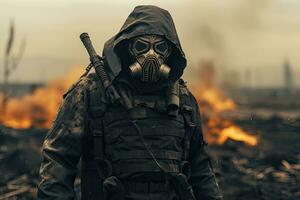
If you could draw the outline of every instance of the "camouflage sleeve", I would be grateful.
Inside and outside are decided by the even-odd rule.
[[[38,189],[38,199],[42,200],[55,199],[65,200],[74,199],[74,190],[73,186],[77,171],[77,165],[81,155],[81,139],[84,131],[84,118],[83,114],[85,110],[84,105],[84,92],[85,84],[84,80],[82,80],[71,90],[69,90],[54,122],[51,128],[47,134],[44,141],[42,151],[42,163],[40,169],[40,176],[41,180]]]
[[[192,102],[194,102],[194,106],[197,111],[194,116],[196,128],[192,136],[191,141],[190,154],[191,172],[190,181],[197,200],[219,200],[223,199],[218,186],[215,175],[212,168],[209,155],[207,151],[207,144],[204,140],[203,135],[200,115],[200,111],[196,100],[191,93]]]

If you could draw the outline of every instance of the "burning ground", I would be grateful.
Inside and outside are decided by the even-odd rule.
[[[14,128],[19,129],[27,129],[32,127],[43,128],[50,128],[52,121],[55,117],[60,105],[62,101],[62,96],[67,90],[80,76],[83,70],[84,69],[79,68],[75,68],[67,76],[56,79],[51,81],[45,86],[37,89],[31,94],[26,95],[20,99],[14,98],[9,99],[6,104],[5,109],[3,107],[3,95],[0,94],[0,124],[3,124],[5,126]]]
[[[288,115],[294,117],[288,117],[279,113],[289,113],[289,110],[282,110],[272,107],[264,111],[262,116],[256,104],[244,103],[237,98],[233,99],[228,98],[221,89],[208,81],[194,84],[191,88],[199,103],[200,107],[206,140],[210,143],[210,152],[212,156],[216,174],[225,199],[242,200],[266,199],[275,200],[280,199],[291,200],[300,199],[300,190],[299,186],[300,176],[300,148],[299,144],[300,134],[300,115]],[[80,74],[76,71],[69,76],[50,82],[47,86],[37,89],[32,94],[19,99],[10,99],[7,105],[7,109],[1,111],[0,120],[1,124],[0,129],[0,199],[34,199],[36,192],[36,185],[38,181],[38,172],[40,161],[40,149],[44,137],[61,103],[63,93]],[[300,110],[300,104],[293,104],[292,111]],[[79,185],[78,180],[75,184],[77,189]],[[266,103],[270,100],[265,98]]]

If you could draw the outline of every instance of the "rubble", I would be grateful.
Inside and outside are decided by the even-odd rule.
[[[250,200],[254,199],[273,200],[293,200],[300,199],[300,172],[299,168],[300,160],[300,150],[299,142],[300,137],[299,133],[300,129],[299,124],[293,123],[287,123],[286,119],[272,117],[269,120],[256,118],[251,123],[241,120],[234,121],[246,129],[251,129],[259,134],[259,143],[256,147],[251,147],[232,141],[227,141],[224,145],[220,146],[213,145],[209,147],[213,156],[218,178],[224,195],[224,199],[237,200]]]
[[[212,156],[216,174],[225,199],[232,200],[293,200],[300,199],[300,155],[299,140],[300,125],[296,119],[291,121],[278,117],[272,117],[268,119],[255,117],[250,121],[247,119],[236,119],[234,122],[244,129],[258,134],[259,138],[259,143],[255,146],[249,146],[241,142],[230,140],[226,141],[223,145],[209,145],[210,151]],[[35,129],[33,128],[22,130],[0,127],[0,200],[5,199],[15,199],[28,200],[35,199],[36,195],[38,180],[38,172],[41,159],[40,154],[40,150],[43,139],[47,131],[46,129]],[[78,178],[75,183],[76,191],[79,197],[80,191],[80,182]]]
[[[0,196],[0,200],[5,199],[22,199],[26,200],[35,199],[36,195],[36,186],[38,182],[38,174],[40,162],[41,160],[40,151],[42,143],[46,130],[39,129],[17,130],[7,128],[3,127],[0,127]]]

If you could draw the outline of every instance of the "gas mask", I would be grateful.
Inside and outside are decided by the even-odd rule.
[[[130,43],[129,46],[129,51],[131,55],[135,62],[128,67],[132,76],[144,82],[157,82],[160,80],[167,79],[169,75],[170,71],[170,67],[168,65],[164,64],[171,53],[171,47],[167,40],[160,36],[156,35],[145,35],[134,38]]]

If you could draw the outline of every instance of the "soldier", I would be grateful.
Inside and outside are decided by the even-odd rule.
[[[155,6],[137,6],[129,16],[119,33],[105,43],[103,54],[105,68],[113,86],[121,94],[121,98],[126,97],[126,106],[118,101],[111,101],[102,81],[96,73],[90,73],[79,80],[64,96],[64,102],[54,122],[45,139],[43,146],[43,159],[40,170],[41,181],[38,187],[38,199],[75,199],[75,194],[73,186],[77,171],[78,162],[81,158],[81,185],[82,199],[95,200],[103,199],[108,200],[211,200],[222,199],[210,162],[202,132],[201,123],[197,102],[187,87],[184,81],[180,78],[186,65],[186,59],[178,38],[173,21],[168,11]]]

